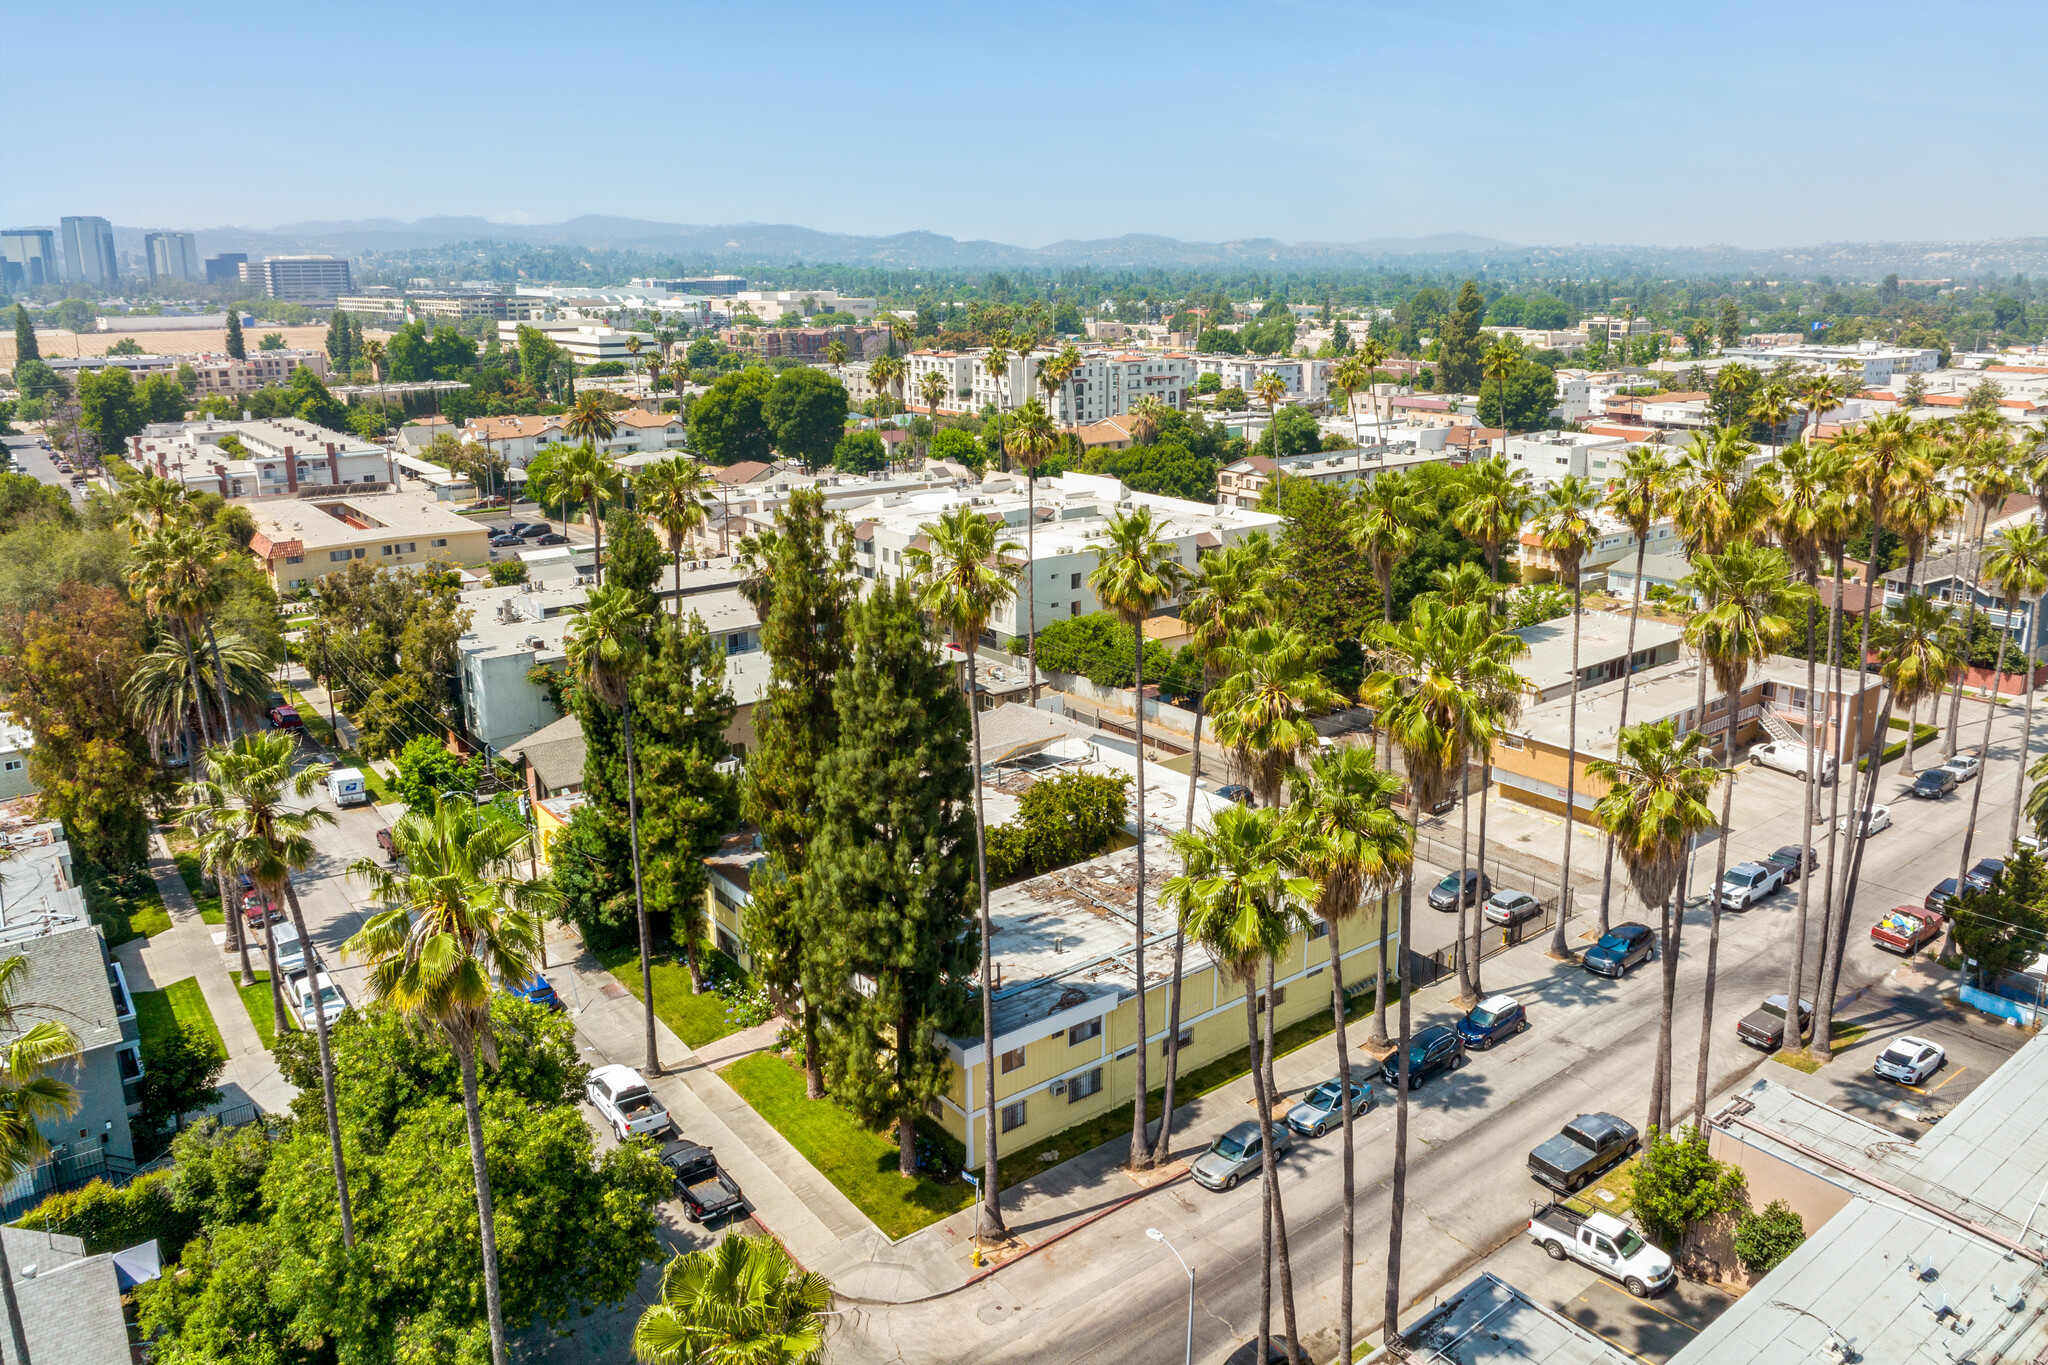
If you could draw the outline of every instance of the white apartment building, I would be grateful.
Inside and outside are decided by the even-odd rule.
[[[154,424],[129,440],[130,459],[191,489],[215,492],[228,499],[268,499],[300,496],[308,491],[352,484],[385,485],[392,477],[390,452],[355,437],[293,418],[247,421],[207,421]],[[240,454],[222,445],[230,436],[241,446]]]
[[[1871,340],[1852,346],[1803,345],[1782,346],[1744,346],[1728,348],[1722,353],[1727,359],[1766,370],[1785,359],[1813,368],[1834,371],[1854,366],[1860,370],[1863,385],[1880,388],[1891,384],[1894,374],[1933,373],[1940,366],[1940,350],[1887,346]]]
[[[1141,397],[1152,396],[1169,407],[1185,410],[1197,376],[1191,356],[1176,352],[1154,353],[1091,350],[1080,353],[1082,362],[1046,405],[1054,421],[1063,425],[1083,425],[1130,413]],[[950,397],[941,403],[941,412],[976,413],[989,406],[1006,413],[1034,397],[1047,401],[1037,382],[1042,366],[1055,352],[1035,351],[1028,357],[1011,356],[997,374],[988,373],[986,349],[966,351],[918,351],[909,356],[905,401],[913,411],[923,407],[918,386],[926,373],[937,372],[944,376]]]
[[[1577,327],[1590,339],[1597,336],[1604,336],[1610,344],[1618,342],[1630,336],[1645,334],[1651,330],[1651,324],[1647,319],[1640,317],[1630,318],[1603,315],[1586,318]]]
[[[533,415],[472,418],[463,427],[459,438],[468,443],[486,442],[493,452],[503,457],[511,468],[525,469],[539,452],[555,444],[577,445],[578,441],[567,433],[564,416]],[[613,413],[614,435],[595,443],[602,453],[615,457],[681,448],[688,428],[678,414],[651,413],[633,407]]]
[[[826,313],[845,312],[860,320],[873,319],[876,309],[876,299],[844,296],[831,289],[803,290],[741,290],[732,295],[732,311],[750,311],[764,322],[774,323],[789,313],[807,317]]]
[[[1591,382],[1588,372],[1580,370],[1559,370],[1556,375],[1557,417],[1561,422],[1572,423],[1580,422],[1593,413]]]
[[[1292,456],[1279,459],[1261,455],[1248,456],[1223,467],[1218,474],[1218,503],[1242,510],[1255,510],[1266,487],[1277,477],[1343,485],[1370,481],[1390,471],[1407,471],[1425,464],[1450,462],[1454,457],[1463,458],[1463,452],[1448,449],[1443,440],[1449,428],[1435,428],[1436,443],[1433,449],[1415,445],[1396,445]]]
[[[1237,387],[1249,394],[1259,379],[1268,373],[1277,375],[1288,385],[1285,401],[1295,403],[1328,398],[1330,376],[1337,362],[1329,359],[1246,357],[1214,353],[1197,353],[1192,358],[1197,375],[1216,374],[1225,388]]]
[[[1639,545],[1631,528],[1604,510],[1596,510],[1590,517],[1596,533],[1579,565],[1581,577],[1596,576],[1611,568],[1632,568]],[[1533,521],[1525,525],[1519,537],[1518,561],[1524,582],[1556,580],[1559,565],[1542,544]],[[1683,555],[1673,523],[1668,519],[1651,524],[1644,539],[1645,553],[1653,562],[1660,555]]]
[[[568,320],[521,321],[508,318],[497,323],[501,347],[516,352],[519,328],[527,327],[540,331],[565,351],[578,366],[585,366],[602,361],[616,361],[632,365],[637,359],[636,352],[628,348],[628,342],[637,337],[643,351],[660,345],[654,333],[619,330],[603,324]]]
[[[1179,564],[1192,572],[1202,554],[1233,544],[1254,529],[1278,536],[1282,519],[1277,515],[1132,492],[1116,479],[1070,472],[1037,482],[1036,505],[1038,524],[1031,538],[1033,557],[1014,599],[991,620],[985,642],[996,643],[1024,633],[1027,596],[1035,596],[1035,628],[1042,629],[1056,619],[1089,615],[1101,607],[1086,579],[1099,562],[1095,550],[1104,545],[1108,518],[1136,506],[1150,507],[1162,524],[1162,537],[1176,545]],[[909,576],[908,552],[925,544],[923,527],[963,501],[1002,521],[1003,533],[1024,547],[1028,512],[1024,479],[993,475],[976,489],[947,489],[886,500],[848,512],[861,577],[878,581]]]
[[[1623,438],[1587,433],[1553,430],[1506,437],[1503,450],[1510,469],[1525,472],[1537,485],[1548,485],[1567,476],[1604,480],[1608,475],[1607,463],[1620,458],[1628,444]]]

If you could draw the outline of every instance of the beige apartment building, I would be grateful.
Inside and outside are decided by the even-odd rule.
[[[470,568],[490,562],[489,529],[415,493],[373,492],[368,494],[283,500],[248,504],[257,528],[248,548],[280,594],[306,590],[320,577],[358,560],[385,567],[413,566],[440,559]]]
[[[205,354],[192,357],[189,361],[198,378],[197,397],[215,394],[236,395],[252,393],[267,386],[287,384],[296,369],[307,368],[324,381],[329,377],[329,361],[323,350],[285,350],[251,351],[244,360],[224,355]]]

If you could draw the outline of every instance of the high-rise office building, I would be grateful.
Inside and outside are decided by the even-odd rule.
[[[331,300],[353,292],[349,264],[346,259],[328,255],[267,256],[260,265],[260,280],[268,297],[283,300]],[[251,274],[259,268],[251,266]]]
[[[236,284],[242,279],[242,270],[248,263],[248,254],[239,252],[225,252],[205,259],[205,281],[210,284]]]
[[[102,216],[66,216],[59,221],[67,263],[67,279],[105,287],[119,279],[120,271],[110,223]]]
[[[148,272],[151,279],[170,279],[197,280],[201,278],[200,260],[194,235],[187,232],[153,232],[145,235],[144,241]]]
[[[26,288],[58,283],[63,277],[56,248],[54,231],[44,228],[24,228],[0,231],[0,283],[11,288]]]

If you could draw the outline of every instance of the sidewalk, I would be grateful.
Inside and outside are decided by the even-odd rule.
[[[134,990],[160,989],[187,977],[195,977],[229,1054],[221,1084],[224,1094],[220,1108],[250,1102],[269,1112],[284,1109],[297,1092],[283,1077],[252,1023],[234,984],[239,958],[224,951],[225,930],[206,923],[199,914],[160,834],[151,834],[150,871],[172,922],[172,928],[149,939],[133,939],[114,950]]]
[[[327,690],[313,681],[306,669],[296,661],[288,661],[284,667],[284,681],[302,695],[306,702],[322,720],[328,719],[331,708],[333,716],[332,723],[338,741],[344,749],[353,749],[358,745],[359,733],[354,724],[343,712],[333,706]]]

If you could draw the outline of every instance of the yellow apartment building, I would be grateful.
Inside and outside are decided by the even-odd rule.
[[[489,528],[414,493],[376,492],[302,499],[292,498],[246,504],[257,529],[248,548],[280,594],[311,588],[320,577],[360,560],[379,567],[415,566],[438,560],[472,568],[490,563]]]

